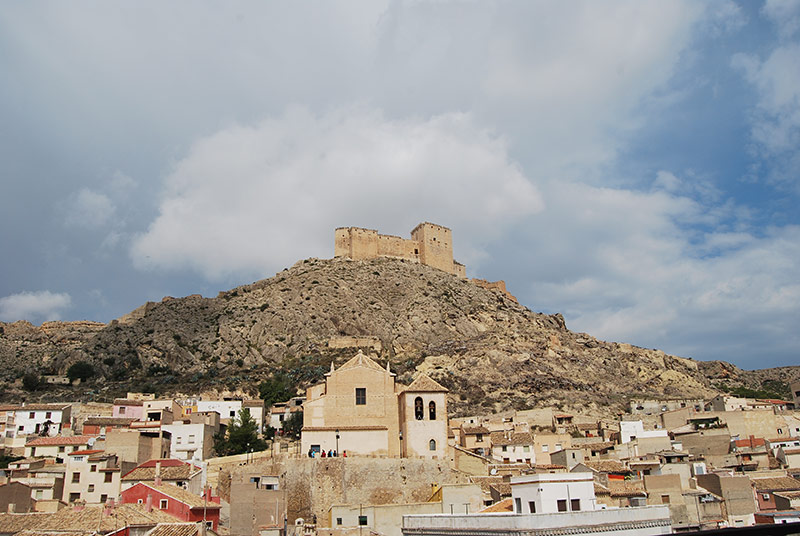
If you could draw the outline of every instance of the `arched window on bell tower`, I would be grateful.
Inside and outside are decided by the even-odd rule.
[[[436,405],[434,401],[429,402],[429,419],[432,420],[436,420]]]
[[[416,420],[424,420],[424,409],[423,402],[421,397],[417,397],[415,400],[415,416]]]

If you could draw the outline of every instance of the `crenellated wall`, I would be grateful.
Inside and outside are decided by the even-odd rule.
[[[425,222],[418,225],[411,231],[411,240],[389,235],[381,235],[376,230],[353,227],[336,228],[335,233],[335,257],[345,257],[355,260],[363,260],[379,257],[398,258],[422,263],[455,275],[462,278],[466,277],[465,266],[453,260],[451,229],[431,223]]]

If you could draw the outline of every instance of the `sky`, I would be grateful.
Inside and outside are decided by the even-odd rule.
[[[148,301],[199,293],[205,296],[271,276],[303,258],[332,258],[334,228],[354,225],[406,237],[418,222],[429,221],[452,228],[455,255],[471,277],[506,281],[510,291],[531,310],[563,314],[570,330],[701,360],[721,359],[749,369],[800,364],[800,11],[800,0],[734,1],[468,1],[139,2],[80,1],[70,2],[0,2],[0,321],[112,320]]]

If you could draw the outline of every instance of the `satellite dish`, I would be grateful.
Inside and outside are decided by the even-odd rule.
[[[496,473],[498,472],[496,468],[492,468],[490,471],[490,474],[494,476],[494,475],[498,474]]]

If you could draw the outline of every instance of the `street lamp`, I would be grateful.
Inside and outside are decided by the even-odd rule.
[[[336,448],[336,453],[338,457],[339,451],[339,440],[340,436],[339,429],[337,429],[335,430]]]

